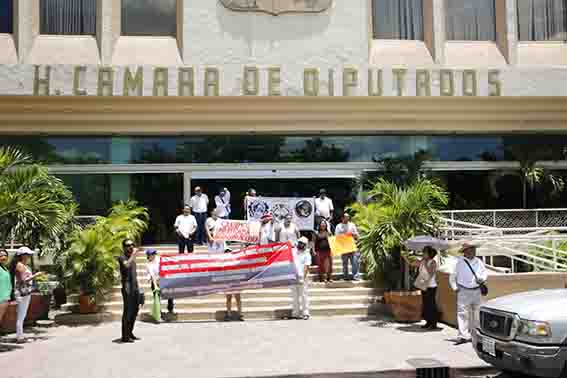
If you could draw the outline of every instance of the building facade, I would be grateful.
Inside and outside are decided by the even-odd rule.
[[[327,187],[341,208],[354,198],[358,187],[355,180],[362,172],[376,168],[375,160],[427,151],[431,161],[427,164],[451,190],[453,207],[520,207],[521,199],[517,173],[520,161],[536,155],[542,166],[563,175],[567,140],[567,1],[561,0],[163,0],[0,0],[0,145],[18,145],[46,163],[72,187],[85,215],[104,213],[113,201],[133,198],[150,207],[154,219],[148,241],[165,242],[173,237],[170,225],[176,212],[198,184],[212,196],[219,187],[228,186],[233,192],[235,216],[240,215],[242,194],[252,185],[263,195],[314,195],[320,187]],[[530,206],[560,205],[562,197],[547,198],[534,190]]]

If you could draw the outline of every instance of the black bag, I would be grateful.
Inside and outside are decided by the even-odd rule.
[[[484,282],[480,283],[479,284],[479,286],[481,293],[482,296],[487,296],[488,294],[488,288]],[[475,278],[476,281],[479,282],[477,275],[476,274],[469,262],[465,258],[464,260],[467,265],[473,274]]]
[[[138,299],[138,303],[141,307],[142,306],[145,304],[145,294],[143,290],[140,290]]]

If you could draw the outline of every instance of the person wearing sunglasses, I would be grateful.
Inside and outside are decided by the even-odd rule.
[[[136,257],[138,252],[133,241],[126,238],[122,243],[124,254],[118,258],[120,269],[122,288],[123,305],[122,326],[122,332],[121,343],[131,343],[140,339],[133,334],[134,325],[137,317],[140,303],[140,292],[137,279]]]

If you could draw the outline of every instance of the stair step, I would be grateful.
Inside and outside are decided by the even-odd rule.
[[[358,287],[337,288],[311,287],[310,286],[309,293],[312,298],[332,296],[365,296],[369,297],[381,294],[381,292],[369,287]],[[278,289],[263,289],[247,290],[242,293],[242,298],[245,300],[260,298],[268,298],[289,297],[290,293],[289,288],[280,288]],[[105,299],[108,301],[121,301],[122,297],[120,291],[110,294]],[[78,303],[78,294],[70,294],[67,298],[68,303]],[[199,298],[216,299],[221,299],[225,298],[225,294],[215,294],[213,295],[205,296]],[[151,290],[147,289],[145,293],[146,300],[151,300],[152,296]]]
[[[350,305],[322,306],[314,305],[310,307],[311,316],[318,317],[351,316],[364,316],[373,315],[382,312],[383,308],[380,304],[373,305],[355,304]],[[55,318],[56,324],[66,325],[89,324],[111,321],[119,321],[122,316],[121,310],[113,310],[94,314],[83,315],[70,313],[58,314]],[[201,308],[197,309],[184,309],[176,310],[176,315],[169,320],[171,321],[200,321],[223,320],[226,312],[213,308]],[[287,317],[291,314],[291,306],[283,306],[279,308],[266,308],[260,307],[243,309],[243,315],[245,319],[280,319]],[[143,320],[151,320],[148,310],[144,309],[138,317]]]
[[[338,306],[354,304],[360,304],[368,306],[380,301],[380,297],[358,296],[340,296],[336,297],[324,297],[310,298],[310,303],[315,306]],[[187,309],[212,308],[219,310],[224,309],[226,305],[225,298],[209,298],[205,299],[185,298],[175,300],[175,309]],[[274,308],[290,306],[292,299],[290,293],[288,297],[243,299],[243,306],[251,310],[257,308]],[[100,306],[101,309],[110,311],[117,310],[121,310],[123,305],[121,300],[106,302]],[[65,311],[78,312],[78,304],[65,304],[61,309]],[[146,301],[145,309],[148,310],[153,300]],[[166,301],[162,299],[162,306],[165,308]]]

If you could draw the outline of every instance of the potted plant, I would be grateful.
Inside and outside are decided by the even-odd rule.
[[[352,209],[356,211],[354,219],[359,226],[361,234],[359,245],[361,253],[367,264],[367,274],[376,284],[386,289],[385,300],[390,306],[397,321],[410,322],[421,320],[421,292],[412,287],[412,279],[411,260],[416,259],[404,247],[403,242],[411,237],[424,234],[434,234],[437,226],[439,211],[447,205],[448,197],[444,189],[430,180],[419,177],[404,186],[380,178],[368,193],[369,203],[352,205]]]
[[[95,223],[80,231],[76,232],[72,238],[69,248],[59,258],[66,286],[71,290],[79,290],[79,313],[84,314],[97,312],[98,303],[108,292],[116,282],[118,265],[116,259],[122,252],[122,241],[127,238],[136,240],[147,227],[148,221],[148,213],[146,208],[138,207],[135,203],[120,203],[113,207],[108,217],[99,217]]]

